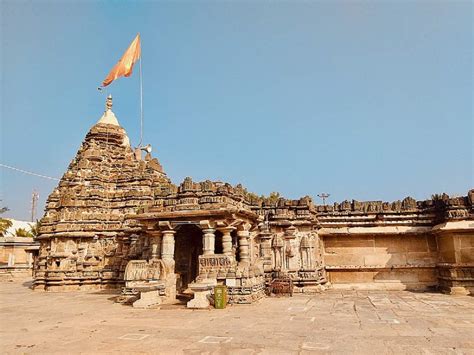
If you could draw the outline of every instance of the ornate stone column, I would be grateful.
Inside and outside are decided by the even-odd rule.
[[[208,229],[203,229],[203,255],[213,255],[215,252],[215,229],[211,228],[206,228]]]
[[[237,233],[239,240],[239,250],[240,262],[243,263],[249,263],[250,261],[249,246],[249,231],[238,231]]]
[[[233,255],[232,248],[232,240],[231,233],[234,228],[228,227],[220,229],[223,235],[222,240],[223,254],[226,255],[231,256]]]
[[[161,232],[153,231],[154,232],[149,232],[150,237],[151,251],[151,258],[154,259],[159,259],[161,256],[162,245],[161,236]]]
[[[272,233],[267,230],[263,230],[265,231],[260,232],[259,236],[261,244],[261,252],[260,256],[263,258],[264,270],[265,271],[271,271],[272,267],[272,244],[271,246]]]
[[[174,261],[174,254],[175,242],[174,237],[175,231],[171,230],[166,230],[162,231],[162,250],[161,257],[163,260],[170,261]]]
[[[165,268],[165,293],[168,300],[174,301],[176,298],[176,286],[175,263],[174,256],[175,242],[174,235],[176,232],[169,227],[169,222],[165,229],[162,230],[162,239],[161,258],[164,264]]]

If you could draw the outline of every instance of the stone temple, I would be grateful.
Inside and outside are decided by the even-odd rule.
[[[58,185],[49,196],[38,239],[40,247],[34,262],[34,289],[66,290],[120,288],[124,299],[134,297],[137,306],[147,306],[175,300],[177,295],[186,293],[194,295],[187,306],[199,308],[209,306],[214,285],[227,285],[229,303],[250,303],[263,297],[273,280],[289,280],[294,292],[319,292],[326,288],[391,289],[439,289],[445,292],[468,294],[474,290],[474,190],[468,191],[467,196],[451,198],[443,193],[425,201],[417,201],[409,197],[393,202],[371,201],[345,201],[331,205],[315,205],[308,196],[293,200],[271,196],[266,198],[250,193],[240,185],[209,181],[195,182],[189,177],[177,186],[171,182],[157,159],[139,149],[132,149],[126,133],[112,111],[112,100],[109,96],[104,114],[91,129]]]

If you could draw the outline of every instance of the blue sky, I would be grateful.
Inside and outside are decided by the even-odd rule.
[[[410,195],[418,199],[428,198],[434,193],[465,194],[473,185],[473,58],[472,3],[468,1],[175,1],[2,1],[1,5],[1,163],[60,178],[88,131],[103,113],[105,96],[95,89],[139,31],[142,38],[144,89],[145,143],[150,143],[168,175],[177,184],[190,175],[196,180],[212,179],[242,184],[252,191],[263,195],[277,190],[286,197],[315,196],[321,192],[331,193],[330,203],[346,199],[369,200],[397,200]],[[40,192],[40,216],[46,199],[56,182],[1,169],[1,203],[12,209],[5,216],[28,219],[32,189]],[[135,145],[139,137],[139,84],[137,70],[132,77],[120,79],[109,86],[114,98],[114,112]]]

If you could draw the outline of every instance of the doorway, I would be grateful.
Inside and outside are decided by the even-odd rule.
[[[188,287],[188,285],[196,279],[198,275],[198,256],[203,254],[202,231],[195,225],[191,224],[187,224],[179,227],[175,236],[175,253],[174,257],[175,261],[175,272],[177,275],[177,293],[184,293]]]

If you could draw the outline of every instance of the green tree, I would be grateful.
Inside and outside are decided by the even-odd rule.
[[[272,204],[276,204],[280,198],[281,197],[279,193],[277,192],[271,192],[268,198],[268,201]]]
[[[3,237],[5,234],[6,230],[12,226],[12,222],[10,220],[2,218],[0,218],[0,237]],[[0,214],[2,214],[8,211],[9,209],[6,207],[1,207],[0,210]]]

